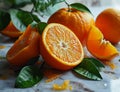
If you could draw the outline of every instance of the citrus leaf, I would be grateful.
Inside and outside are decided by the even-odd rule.
[[[23,67],[18,76],[16,79],[15,83],[15,87],[18,88],[26,88],[31,87],[38,83],[43,77],[43,76],[42,72],[41,74],[38,68],[34,66],[27,66]]]
[[[92,58],[85,58],[85,60],[89,60],[91,62],[95,64],[99,71],[100,70],[102,69],[100,68],[105,68],[104,64],[100,61],[98,59]]]
[[[13,10],[10,10],[10,13],[11,19],[16,28],[20,30],[20,31],[24,31],[28,25],[32,23],[33,21],[38,22],[40,22],[40,20],[36,15],[32,14],[29,12],[15,9],[11,9]]]
[[[12,9],[14,7],[15,8],[22,7],[28,4],[31,4],[32,3],[31,0],[8,0],[11,4],[12,2]]]
[[[52,4],[53,5],[63,2],[65,2],[65,0],[51,0]]]
[[[13,8],[17,9],[15,8],[20,8],[24,7],[24,6],[32,3],[31,0],[0,0],[0,9],[7,11],[9,11],[9,9]]]
[[[11,19],[10,20],[10,16],[9,13],[1,11],[0,12],[0,31],[6,27],[9,23]]]
[[[73,71],[80,75],[81,75],[89,79],[96,80],[101,80],[102,78],[96,65],[88,59],[83,59],[83,60],[78,66],[73,69]]]
[[[31,17],[31,19],[34,19],[32,20],[38,23],[41,22],[39,18],[37,17],[38,16],[30,13],[29,13]]]
[[[34,7],[35,12],[39,13],[42,17],[46,11],[53,6],[61,2],[66,1],[64,0],[32,0]],[[48,12],[49,12],[49,11],[48,10]]]
[[[0,56],[0,61],[5,60],[6,60],[6,57],[2,56]]]
[[[44,29],[47,25],[47,23],[43,22],[41,22],[37,24],[37,27],[40,34],[42,34],[42,33]]]
[[[80,3],[74,3],[70,4],[71,7],[76,9],[80,11],[87,12],[92,14],[90,10],[84,5]]]

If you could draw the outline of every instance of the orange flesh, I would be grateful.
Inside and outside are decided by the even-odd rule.
[[[3,49],[7,47],[3,45],[0,45],[0,49]]]
[[[11,51],[10,56],[11,57],[15,55],[15,54],[19,52],[30,44],[29,41],[31,38],[32,40],[31,36],[35,33],[31,31],[25,31],[27,32],[23,34],[28,34],[24,36],[26,37],[22,38],[22,40],[18,40],[17,43],[16,45],[15,43],[14,49]]]
[[[50,27],[47,33],[46,38],[45,37],[47,45],[50,50],[51,53],[52,51],[52,55],[53,54],[58,58],[64,61],[64,62],[73,63],[78,60],[79,60],[81,54],[81,50],[79,42],[74,36],[75,35],[70,35],[72,34],[68,31],[67,31],[61,27],[59,26],[55,26],[51,28]]]
[[[92,25],[96,24],[94,23],[94,19],[92,15],[86,12],[82,12],[77,10],[78,9],[71,8],[70,12],[69,10],[68,12],[69,8],[63,8],[61,9],[56,12],[48,19],[48,23],[59,23],[64,25],[71,29],[77,36],[83,45],[85,40],[86,40],[86,36],[87,36],[89,31],[91,27],[91,25]]]
[[[40,36],[36,29],[37,28],[33,28],[29,25],[26,30],[23,34],[24,35],[22,35],[18,38],[10,49],[7,53],[7,59],[10,63],[14,65],[21,66],[25,65],[30,59],[39,55],[39,40]]]
[[[107,59],[105,60],[112,58],[112,57],[117,55],[118,53],[117,49],[113,46],[110,42],[103,39],[103,36],[100,30],[95,27],[92,27],[92,28],[88,36],[87,45],[88,50],[96,57],[100,59]]]
[[[82,45],[76,35],[69,29],[65,26],[61,24],[55,23],[50,23],[44,30],[42,34],[42,37],[40,45],[40,52],[43,58],[46,62],[48,64],[52,67],[60,70],[67,70],[72,68],[79,64],[82,60],[84,56],[83,48]]]

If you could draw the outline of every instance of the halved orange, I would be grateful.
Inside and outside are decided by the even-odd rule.
[[[46,28],[44,30],[42,34],[41,42],[40,47],[40,52],[42,56],[46,63],[53,67],[54,68],[61,70],[67,70],[72,68],[78,65],[82,60],[84,56],[83,48],[81,44],[81,43],[77,37],[70,29],[65,26],[61,24],[55,23],[52,23],[48,24]]]
[[[89,33],[87,40],[87,46],[86,44],[88,51],[89,49],[89,53],[90,51],[92,55],[99,59],[108,60],[109,60],[116,56],[116,54],[117,56],[119,52],[118,51],[115,47],[116,46],[113,46],[110,42],[105,40],[102,33],[97,27],[93,26],[92,25],[91,31]]]
[[[23,34],[16,40],[14,44],[9,50],[7,53],[7,56],[6,56],[9,63],[16,66],[22,66],[26,64],[30,59],[39,55],[40,54],[39,51],[39,46],[40,36],[37,30],[30,25],[29,25]]]
[[[12,22],[11,20],[10,22],[6,28],[1,31],[2,34],[12,38],[16,38],[20,36],[23,32],[22,32],[16,28]]]

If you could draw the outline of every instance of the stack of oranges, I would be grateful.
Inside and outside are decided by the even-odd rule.
[[[84,57],[84,54],[83,47],[86,46],[89,52],[95,57],[99,59],[105,60],[109,60],[119,54],[118,50],[110,43],[116,43],[120,41],[120,36],[117,34],[120,34],[120,30],[118,29],[120,22],[120,18],[116,15],[120,14],[118,11],[110,9],[103,12],[99,15],[96,21],[95,21],[93,17],[90,13],[77,10],[78,9],[71,8],[71,10],[68,9],[70,8],[64,8],[59,10],[49,17],[48,24],[45,28],[41,36],[40,34],[39,34],[36,28],[31,27],[31,25],[28,26],[26,30],[19,38],[10,49],[7,54],[7,58],[8,60],[11,64],[19,66],[24,65],[28,62],[29,59],[36,56],[41,55],[46,62],[48,64],[54,68],[61,70],[66,70],[71,69],[81,63]],[[115,25],[112,24],[117,24]]]

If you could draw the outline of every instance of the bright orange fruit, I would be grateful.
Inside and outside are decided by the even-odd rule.
[[[2,34],[12,38],[16,38],[20,36],[23,32],[19,31],[13,24],[11,20],[10,22],[6,28],[1,31]]]
[[[35,28],[30,25],[29,25],[23,34],[16,40],[14,44],[9,50],[7,53],[7,56],[6,56],[9,63],[13,64],[11,65],[21,66],[25,65],[30,59],[39,55],[40,54],[39,51],[39,42],[40,36],[37,30],[35,29],[37,28]]]
[[[87,48],[91,54],[97,58],[105,60],[109,60],[116,56],[116,54],[117,56],[119,52],[118,51],[110,42],[105,40],[102,33],[97,27],[93,26],[92,25],[91,32],[90,30],[87,40],[87,44],[86,42],[87,46],[86,44]]]
[[[70,29],[65,26],[61,24],[55,23],[52,23],[48,24],[46,28],[44,30],[42,34],[42,36],[40,46],[40,52],[42,56],[46,63],[53,67],[54,68],[61,70],[67,70],[72,68],[79,64],[82,60],[84,56],[83,48],[81,44],[81,43],[77,37]]]
[[[89,13],[87,12],[83,12],[73,8],[63,8],[59,10],[49,17],[51,18],[48,19],[48,23],[59,23],[64,25],[71,29],[77,36],[83,45],[85,45],[85,41],[89,31],[91,27],[91,25],[94,25],[95,24],[93,16]]]
[[[118,10],[113,8],[109,8],[107,9],[106,9],[100,13],[97,17],[96,21],[96,25],[100,30],[103,34],[105,38],[106,39],[110,41],[111,43],[115,44],[119,42],[120,40],[120,15],[119,17],[120,13],[120,10]]]

